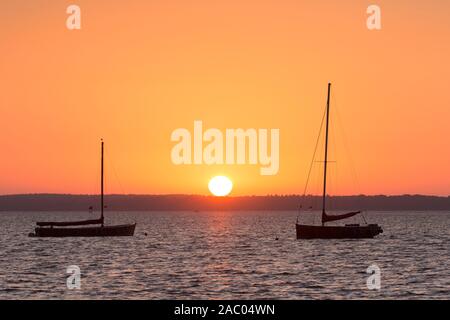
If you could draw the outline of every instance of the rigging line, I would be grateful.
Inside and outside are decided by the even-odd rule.
[[[326,113],[326,109],[325,108],[323,115],[321,123],[319,130],[319,133],[317,138],[313,155],[310,165],[306,183],[305,186],[303,194],[303,198],[305,196],[309,181],[312,169],[319,142],[322,130],[325,117]]]
[[[314,184],[316,190],[314,190],[313,194],[311,194],[312,199],[311,200],[313,208],[313,214],[312,213],[313,219],[313,225],[317,224],[316,223],[317,218],[319,218],[319,222],[321,222],[320,219],[320,215],[314,212],[315,211],[317,211],[320,206],[321,202],[321,196],[317,195],[321,193],[320,187],[322,182],[323,183],[322,179],[323,179],[322,173],[318,170],[314,170],[313,174]],[[323,148],[324,142],[324,140],[323,143],[319,146]],[[323,149],[324,148],[319,149],[322,151]]]
[[[338,194],[338,190],[337,188],[339,181],[338,179],[337,164],[333,166],[333,170],[329,170],[330,174],[328,175],[330,176],[328,186],[329,186],[328,190],[328,201],[330,205],[329,208],[336,210],[336,199],[332,196]],[[334,124],[329,126],[329,141],[333,141],[335,143],[329,143],[329,158],[331,154],[331,156],[337,159],[337,146],[336,148],[337,137],[335,125]]]
[[[328,190],[326,195],[329,206],[330,209],[334,208],[336,211],[336,199],[331,195],[338,195],[338,189],[337,187],[339,183],[339,179],[337,169],[338,163],[338,159],[337,155],[338,155],[336,143],[338,140],[335,126],[332,121],[329,126],[329,134],[328,159],[332,158],[336,160],[327,160],[327,163],[332,163],[336,164],[333,169],[329,168],[327,178],[329,182],[327,184],[327,190]],[[334,100],[334,96],[332,92],[331,100],[335,101]],[[332,112],[330,109],[330,116]],[[330,143],[330,141],[333,142],[335,143]]]
[[[340,194],[338,193],[342,193],[338,190],[339,180],[338,171],[338,167],[336,164],[333,169],[331,176],[330,190],[329,195],[330,209],[339,210],[337,204],[336,206],[337,200],[336,196]],[[338,141],[335,137],[334,127],[331,131],[331,136],[334,141]],[[333,151],[334,151],[335,158],[337,154],[335,150],[337,149],[333,145],[332,150]]]
[[[113,170],[114,175],[118,183],[122,194],[125,194],[121,183],[116,170],[113,159],[112,158],[114,157],[110,157],[108,152],[106,149],[105,152],[108,157],[111,164],[111,166]]]
[[[339,110],[339,108],[338,103],[336,97],[333,97],[335,101],[335,108],[338,120],[339,128],[341,132],[343,140],[344,147],[346,152],[348,155],[353,178],[357,188],[360,190],[359,181],[357,178],[354,162],[350,149],[348,145],[348,141],[344,128]]]
[[[362,202],[359,196],[361,189],[360,183],[358,178],[357,177],[354,161],[352,155],[348,146],[348,141],[345,132],[340,113],[337,99],[334,95],[334,91],[332,94],[335,102],[335,108],[338,120],[338,126],[341,132],[341,133],[343,140],[344,147],[349,159],[350,165],[353,181],[356,186],[358,195],[355,196],[357,196],[357,200],[356,201],[358,206],[362,208]],[[367,224],[363,211],[362,210],[360,215],[365,223]]]
[[[97,211],[96,206],[97,201],[95,197],[100,196],[100,190],[99,192],[100,187],[99,183],[101,174],[100,173],[100,164],[99,162],[99,167],[95,169],[95,173],[92,174],[93,178],[94,177],[96,178],[93,180],[91,180],[91,188],[92,192],[91,193],[93,197],[92,201],[93,201],[92,205],[90,202],[89,206],[93,208],[92,211],[93,212]],[[99,205],[99,211],[100,209],[101,205],[100,207]]]

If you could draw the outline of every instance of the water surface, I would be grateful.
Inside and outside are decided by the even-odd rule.
[[[108,212],[106,218],[109,224],[137,221],[135,237],[117,238],[28,238],[36,220],[67,220],[93,218],[92,214],[84,213],[0,212],[0,299],[359,299],[401,299],[450,298],[450,212],[400,212],[366,213],[366,220],[383,225],[384,233],[374,239],[360,240],[295,240],[295,212]],[[78,265],[82,273],[80,290],[68,290],[66,284],[66,269],[70,265]],[[366,289],[367,267],[374,264],[381,268],[381,289],[373,291]]]

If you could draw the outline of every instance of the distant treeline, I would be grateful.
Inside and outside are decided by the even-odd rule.
[[[296,210],[301,206],[305,209],[319,210],[321,206],[321,197],[317,196],[280,195],[229,197],[220,198],[211,196],[189,195],[105,195],[105,202],[107,210],[124,211],[200,211],[223,210],[227,211],[234,210],[253,210],[257,211],[266,210],[281,211]],[[352,210],[356,209],[384,211],[399,210],[450,210],[450,196],[446,197],[414,195],[386,196],[382,195],[372,196],[360,195],[356,196],[336,196],[327,198],[327,207],[331,210]],[[86,211],[92,206],[94,210],[99,210],[99,196],[95,195],[36,194],[28,194],[26,195],[6,195],[0,196],[0,211]]]

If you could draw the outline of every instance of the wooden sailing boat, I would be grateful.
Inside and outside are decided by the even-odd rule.
[[[377,224],[365,224],[367,225],[352,224],[341,226],[326,226],[326,222],[336,221],[352,217],[362,212],[360,211],[356,211],[338,215],[330,215],[326,213],[326,192],[328,152],[328,139],[329,117],[331,83],[328,83],[328,89],[326,115],[325,151],[324,160],[324,173],[323,184],[322,207],[322,225],[307,225],[296,223],[296,229],[297,239],[329,239],[358,238],[372,238],[383,232],[382,228]]]
[[[120,236],[133,236],[134,234],[136,224],[113,225],[105,226],[104,223],[104,173],[104,162],[103,158],[104,148],[104,143],[102,139],[101,144],[101,217],[98,219],[79,221],[67,222],[36,222],[37,226],[35,229],[35,233],[30,234],[30,236],[39,237],[97,237]],[[88,227],[77,227],[80,226],[86,226],[91,225]]]

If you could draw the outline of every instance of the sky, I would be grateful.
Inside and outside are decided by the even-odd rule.
[[[33,193],[99,193],[100,138],[105,139],[106,193],[170,194],[208,194],[208,181],[215,175],[226,175],[234,182],[233,195],[299,194],[303,192],[326,100],[326,84],[332,81],[330,153],[330,194],[415,194],[450,195],[450,89],[450,40],[450,2],[445,0],[415,1],[254,0],[205,1],[128,1],[98,0],[54,1],[50,0],[2,1],[0,5],[0,194]],[[202,120],[204,128],[216,128],[224,132],[228,128],[280,129],[279,171],[276,175],[261,176],[258,165],[175,165],[170,158],[175,143],[169,138],[176,128],[186,128],[192,132],[194,120]],[[81,30],[68,30],[66,7],[75,3],[81,8]],[[372,3],[381,7],[381,30],[368,30],[366,9]],[[309,193],[320,193],[321,162],[313,162]],[[319,160],[323,152],[322,141],[317,155]]]

